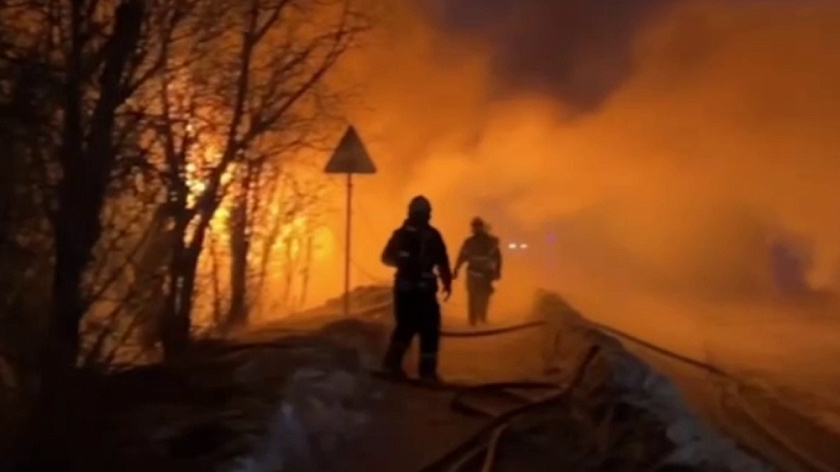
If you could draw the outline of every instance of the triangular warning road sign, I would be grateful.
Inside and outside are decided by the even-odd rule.
[[[358,134],[352,125],[350,126],[342,138],[325,168],[325,173],[332,174],[375,174],[377,170]]]

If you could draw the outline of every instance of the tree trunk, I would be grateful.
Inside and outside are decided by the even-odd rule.
[[[86,303],[82,296],[82,280],[84,271],[88,263],[92,249],[98,239],[100,231],[98,213],[89,207],[95,204],[75,191],[75,200],[69,197],[63,198],[55,222],[56,239],[55,244],[56,257],[53,281],[52,323],[48,342],[49,356],[53,358],[50,363],[57,367],[70,368],[75,366],[80,345],[79,326],[86,310]],[[67,194],[73,186],[65,181],[63,185],[62,193]]]
[[[247,284],[247,274],[248,270],[247,261],[249,243],[245,237],[238,230],[231,233],[231,302],[230,309],[227,320],[228,327],[239,327],[248,324]]]
[[[310,233],[306,235],[305,258],[305,264],[302,271],[301,291],[298,307],[300,309],[305,306],[308,293],[309,281],[311,273],[312,260],[313,256],[313,242],[314,236]]]
[[[161,337],[165,357],[171,359],[184,354],[190,344],[191,318],[199,259],[209,223],[207,214],[202,214],[195,230],[194,235],[189,244],[184,243],[188,221],[179,222],[176,234],[176,247],[173,251],[173,256],[171,261],[166,308],[161,326]]]
[[[175,322],[174,326],[175,342],[173,345],[176,354],[180,354],[188,347],[190,339],[191,323],[191,317],[194,299],[197,269],[197,260],[198,258],[189,253],[186,259],[187,262],[180,278],[177,311],[175,315]]]
[[[241,327],[248,323],[247,289],[248,275],[248,255],[250,251],[250,239],[248,234],[249,216],[248,206],[249,196],[249,171],[243,177],[242,192],[231,213],[230,230],[231,271],[230,275],[231,295],[230,310],[226,321],[227,328]]]
[[[175,357],[183,352],[188,345],[190,324],[188,316],[185,321],[182,315],[183,311],[181,307],[183,301],[181,288],[184,282],[184,271],[187,266],[187,248],[184,241],[188,221],[184,218],[176,218],[175,227],[173,231],[173,246],[170,262],[164,312],[160,322],[160,337],[165,357],[170,358]]]
[[[86,310],[86,302],[82,295],[83,275],[101,232],[100,217],[115,158],[112,135],[117,111],[123,100],[123,75],[128,62],[138,43],[145,4],[139,0],[132,0],[117,7],[113,32],[108,44],[103,49],[107,55],[98,81],[99,97],[93,109],[89,135],[85,137],[82,113],[83,102],[84,32],[83,24],[86,20],[81,2],[72,2],[71,17],[72,34],[65,95],[61,158],[63,176],[60,184],[58,210],[54,223],[56,259],[53,288],[52,323],[47,356],[60,356],[49,361],[55,367],[75,367],[80,342],[79,325]]]
[[[284,279],[283,306],[283,310],[290,311],[292,303],[290,302],[292,290],[292,286],[294,279],[295,263],[291,249],[291,245],[294,240],[292,237],[285,237],[285,263],[286,265],[284,275]]]
[[[195,284],[195,277],[196,267],[185,264],[174,276],[170,275],[169,289],[165,311],[161,325],[161,338],[164,354],[167,359],[175,358],[185,353],[190,343],[192,300]]]

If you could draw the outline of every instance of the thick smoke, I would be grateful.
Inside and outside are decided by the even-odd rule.
[[[530,269],[507,274],[500,287],[499,300],[527,285],[551,284],[590,299],[620,290],[683,293],[707,298],[771,294],[776,284],[802,285],[800,274],[781,276],[774,271],[806,271],[809,286],[830,286],[840,257],[840,137],[840,8],[837,1],[739,1],[607,2],[617,10],[589,5],[603,2],[493,2],[463,1],[447,10],[408,0],[391,4],[381,28],[351,59],[342,80],[359,84],[358,101],[346,113],[357,126],[381,170],[378,175],[356,180],[355,283],[389,280],[389,272],[378,264],[379,251],[390,233],[401,221],[408,199],[419,192],[430,196],[436,206],[434,218],[455,252],[473,214],[487,216],[505,242],[523,239],[532,244],[530,256],[508,253],[512,271],[517,263]],[[779,262],[778,241],[808,250],[808,261]],[[333,280],[320,279],[319,286],[333,294],[340,288],[340,270]],[[537,247],[550,233],[555,239],[551,249]],[[342,209],[341,186],[336,186],[336,209]],[[334,235],[343,235],[338,212]],[[528,16],[546,20],[527,23]],[[330,268],[341,269],[339,258]]]
[[[422,4],[437,26],[456,40],[476,41],[489,46],[491,80],[497,97],[525,91],[547,93],[561,101],[572,114],[595,111],[632,75],[635,63],[632,48],[637,33],[668,6],[680,0],[617,0],[606,2],[585,0],[421,0]]]
[[[403,217],[408,199],[421,192],[433,199],[435,224],[444,232],[453,257],[473,215],[486,216],[504,243],[527,242],[528,251],[505,251],[507,266],[493,304],[492,321],[503,322],[507,314],[522,313],[534,287],[543,286],[564,294],[582,313],[689,355],[708,358],[726,368],[774,373],[773,382],[806,385],[831,397],[840,389],[834,361],[839,353],[837,306],[829,297],[788,297],[813,287],[840,288],[840,73],[840,2],[798,0],[675,0],[671,2],[450,0],[460,11],[447,11],[413,0],[384,0],[379,30],[348,60],[341,82],[358,85],[357,100],[345,112],[361,133],[381,172],[356,179],[353,284],[389,282],[391,272],[378,263],[382,245]],[[327,265],[318,267],[312,279],[313,297],[335,295],[341,288],[341,249]],[[464,290],[459,284],[454,298],[443,309],[449,323],[464,319]],[[336,183],[334,237],[341,248],[343,193],[340,179]],[[580,5],[565,17],[552,17],[555,5]],[[621,15],[593,5],[615,5]]]

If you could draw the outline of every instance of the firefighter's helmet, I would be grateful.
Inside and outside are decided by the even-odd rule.
[[[422,213],[427,214],[431,213],[432,208],[430,203],[428,199],[421,195],[413,198],[409,204],[408,210],[409,214],[413,214]]]

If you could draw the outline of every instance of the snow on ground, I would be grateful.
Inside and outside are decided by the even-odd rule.
[[[603,403],[600,407],[610,410],[625,405],[640,410],[664,426],[666,437],[675,447],[659,463],[660,468],[668,465],[713,470],[740,472],[769,471],[770,467],[740,449],[733,441],[710,429],[707,422],[700,419],[684,398],[673,382],[628,351],[617,341],[595,330],[572,308],[557,296],[547,295],[538,302],[536,311],[545,318],[547,324],[543,333],[544,359],[548,367],[565,377],[582,355],[594,346],[600,347],[600,351],[595,363],[584,377],[584,386],[588,381],[590,387],[577,396],[577,401]],[[637,427],[619,421],[612,424],[613,428]]]
[[[569,283],[561,293],[565,298],[589,319],[635,336],[661,347],[716,366],[740,378],[776,391],[806,415],[840,433],[840,368],[836,361],[840,356],[840,308],[832,299],[808,300],[797,302],[768,297],[760,300],[722,300],[700,299],[661,293],[644,293],[613,287],[594,290],[590,287],[581,288]]]

